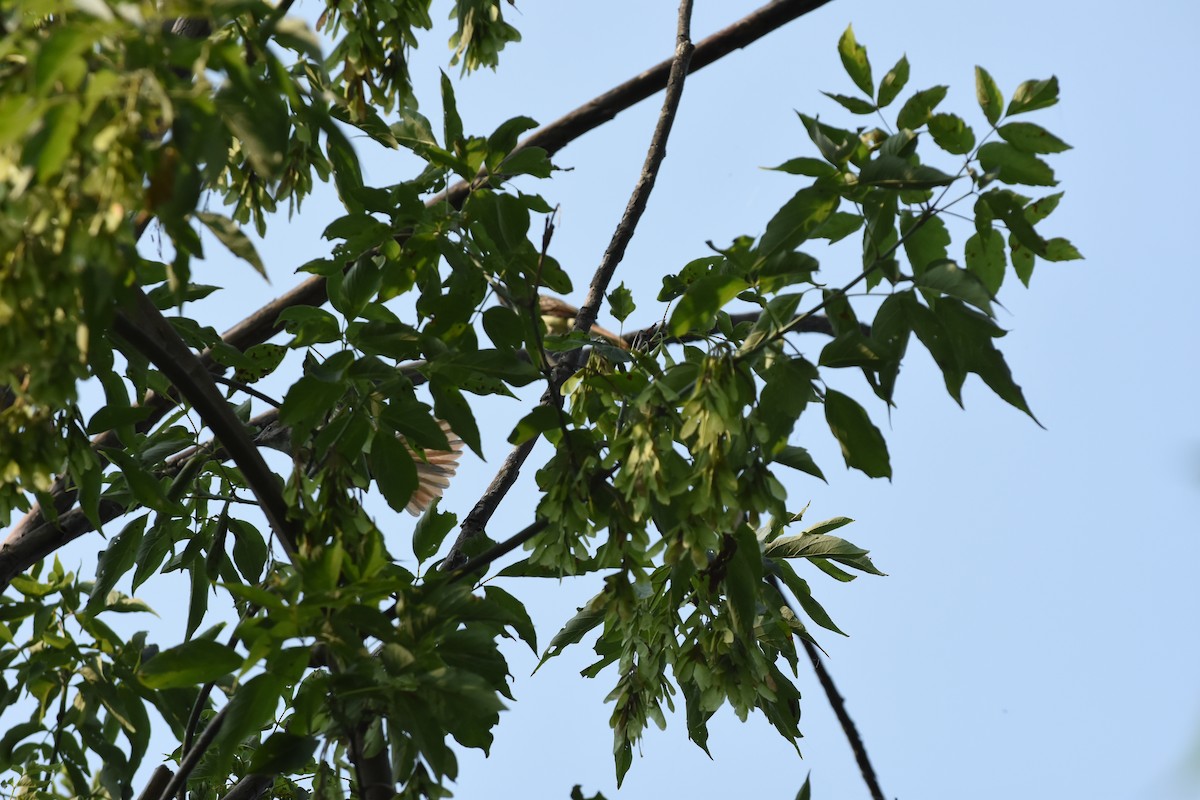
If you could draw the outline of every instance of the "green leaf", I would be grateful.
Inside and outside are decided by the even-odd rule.
[[[187,566],[191,582],[187,620],[185,628],[185,640],[190,640],[203,621],[208,609],[209,594],[212,588],[212,582],[208,577],[204,561],[197,556]]]
[[[906,232],[903,245],[914,274],[921,274],[930,264],[946,259],[951,238],[945,224],[939,216],[931,216],[924,218],[920,225],[916,224],[918,217],[906,209],[901,215],[901,230]]]
[[[939,113],[931,115],[928,121],[928,129],[936,144],[944,150],[952,154],[961,155],[971,151],[975,143],[975,136],[971,128],[958,116],[948,113]]]
[[[805,613],[817,624],[826,629],[842,635],[846,635],[833,621],[826,610],[813,598],[810,587],[807,582],[796,574],[794,569],[785,561],[781,561],[774,564],[774,569],[778,572],[784,583],[792,593]]]
[[[457,515],[449,512],[440,512],[434,505],[423,514],[418,521],[413,533],[413,551],[419,563],[423,563],[437,553],[449,532],[453,529],[457,521]]]
[[[997,327],[993,321],[960,303],[942,301],[933,311],[944,328],[961,365],[970,372],[977,374],[999,397],[1028,415],[1037,422],[1001,353],[993,344],[993,339],[1004,335],[1004,331]]]
[[[886,355],[878,350],[876,343],[866,337],[859,330],[850,330],[842,333],[828,343],[822,350],[819,360],[821,366],[836,368],[859,367],[869,370],[877,370],[883,365]]]
[[[561,426],[562,421],[557,410],[547,405],[539,405],[522,418],[508,437],[508,443],[515,445],[519,445],[548,431],[557,429]]]
[[[276,731],[261,745],[255,749],[246,768],[247,773],[270,774],[290,774],[299,771],[309,764],[319,742],[318,736],[301,736],[285,731]]]
[[[266,279],[267,275],[264,266],[252,243],[242,230],[240,226],[233,220],[218,214],[204,211],[197,211],[196,215],[209,229],[213,234],[231,253],[247,262],[261,275]]]
[[[945,260],[931,266],[915,277],[914,284],[922,288],[960,299],[979,308],[990,316],[994,316],[991,306],[991,297],[986,288],[978,277],[972,273],[959,267],[953,261]]]
[[[487,142],[489,151],[507,156],[516,148],[519,138],[522,134],[537,127],[538,123],[532,118],[525,116],[519,116],[503,121],[488,138]],[[542,150],[543,158],[546,152]]]
[[[52,105],[46,113],[40,131],[30,139],[23,153],[24,161],[35,164],[38,182],[47,183],[62,171],[64,165],[72,150],[72,145],[79,129],[82,112],[81,104],[73,100],[65,99]]]
[[[213,741],[212,752],[215,756],[210,764],[214,774],[224,774],[237,749],[248,736],[256,736],[274,718],[283,687],[279,678],[269,672],[256,676],[237,687],[228,705],[224,722]]]
[[[244,363],[235,370],[235,379],[245,383],[252,383],[272,373],[279,365],[289,352],[289,348],[273,343],[262,343],[251,347],[243,353]]]
[[[991,190],[980,197],[976,204],[976,220],[989,213],[1002,220],[1016,239],[1034,255],[1044,255],[1046,247],[1045,240],[1036,232],[1025,209],[1026,199],[1008,190]]]
[[[1052,154],[1070,150],[1071,146],[1036,124],[1025,122],[1013,122],[1000,126],[997,130],[1003,139],[1017,148],[1025,152],[1039,154]]]
[[[803,114],[798,114],[807,132],[823,157],[833,165],[842,165],[860,148],[865,149],[865,145],[856,133],[835,128],[821,123],[816,119]]]
[[[622,283],[607,295],[611,312],[614,318],[620,322],[624,322],[634,311],[636,308],[631,291]]]
[[[828,482],[820,469],[806,449],[796,446],[786,446],[775,455],[773,461],[816,477],[823,481]]]
[[[811,238],[816,239],[827,239],[832,244],[859,230],[864,222],[863,217],[857,214],[838,211],[830,216],[823,224],[812,233]]]
[[[772,558],[806,558],[811,560],[824,559],[832,560],[870,574],[884,576],[882,572],[877,569],[868,557],[869,552],[839,537],[805,532],[799,535],[779,538],[765,547],[765,555]]]
[[[899,128],[915,130],[926,124],[930,118],[933,110],[945,97],[948,90],[947,86],[939,85],[917,92],[905,102],[897,116],[896,123]]]
[[[965,245],[965,258],[966,268],[979,278],[986,290],[993,296],[998,292],[1002,284],[1007,262],[1003,236],[997,231],[989,229],[983,232],[977,232],[968,239]]]
[[[1064,193],[1058,192],[1039,199],[1032,202],[1025,206],[1024,211],[1024,215],[1030,225],[1035,225],[1050,215],[1057,207]]]
[[[568,646],[580,642],[585,635],[603,622],[609,597],[605,591],[595,596],[570,619],[552,639],[538,664],[539,669],[549,659],[558,655]]]
[[[487,309],[482,316],[483,327],[493,344],[498,348],[519,348],[524,339],[524,328],[521,317],[512,309],[498,305]]]
[[[999,180],[1005,183],[1044,186],[1053,186],[1057,184],[1052,169],[1042,160],[1007,143],[997,142],[990,142],[979,147],[978,156],[980,164],[987,173],[995,172]]]
[[[859,183],[866,185],[874,185],[897,190],[925,189],[952,184],[955,178],[935,168],[920,164],[912,164],[906,159],[892,155],[882,154],[862,167],[859,177]]]
[[[104,447],[101,452],[120,469],[130,491],[138,502],[153,510],[168,512],[178,510],[177,504],[171,502],[160,480],[146,470],[144,466],[131,455],[114,447]]]
[[[1047,261],[1055,262],[1082,259],[1082,255],[1067,239],[1055,237],[1046,241],[1046,250],[1043,256]]]
[[[822,177],[837,174],[838,170],[828,162],[809,157],[797,157],[770,169],[791,174],[803,175],[811,177]]]
[[[318,419],[335,406],[345,392],[345,388],[341,383],[324,381],[313,375],[304,375],[291,387],[285,396],[279,412],[279,420],[282,425],[293,427],[302,422],[307,422],[309,430]]]
[[[282,311],[277,318],[277,324],[283,324],[285,330],[295,337],[289,345],[294,348],[315,344],[338,341],[341,337],[341,331],[337,318],[332,314],[324,309],[307,306],[293,306]]]
[[[1026,81],[1020,84],[1015,91],[1007,111],[1009,116],[1049,107],[1055,105],[1058,100],[1059,88],[1057,78],[1053,76],[1048,79]]]
[[[976,83],[976,94],[979,105],[989,123],[994,126],[1000,120],[1003,104],[1003,97],[995,82],[987,71],[977,65],[975,69]]]
[[[394,435],[382,430],[372,441],[368,461],[377,486],[390,507],[396,511],[405,510],[418,486],[418,478],[415,464],[406,447]]]
[[[858,44],[855,38],[852,26],[848,25],[838,43],[838,50],[845,70],[857,87],[868,97],[873,96],[874,90],[870,65],[865,47]]]
[[[777,212],[768,224],[757,248],[759,256],[765,258],[778,252],[793,250],[806,240],[837,210],[840,200],[836,193],[824,187],[813,186],[800,190]]]
[[[268,556],[268,544],[262,532],[248,522],[234,518],[230,520],[230,527],[234,535],[233,560],[238,570],[247,581],[254,583],[259,581]]]
[[[1015,234],[1009,234],[1010,257],[1014,271],[1023,284],[1028,288],[1035,262],[1035,255],[1033,251],[1022,243]]]
[[[813,394],[813,383],[819,375],[813,365],[803,358],[777,359],[764,373],[764,385],[758,405],[758,416],[767,426],[768,435],[772,441],[785,441]]]
[[[134,566],[149,515],[144,514],[128,522],[120,533],[111,540],[108,546],[100,556],[97,568],[97,575],[86,608],[93,612],[104,607],[109,593],[120,578]]]
[[[754,531],[747,525],[741,525],[734,535],[734,552],[729,560],[723,582],[723,587],[732,620],[737,631],[748,641],[753,639],[759,591],[763,576],[763,557]]]
[[[363,255],[355,259],[348,270],[330,280],[330,301],[337,309],[348,317],[356,317],[361,315],[369,302],[376,298],[382,285],[382,256]]]
[[[877,105],[881,108],[888,106],[898,95],[907,83],[910,69],[906,56],[902,56],[893,68],[884,76],[879,85],[877,96]]]
[[[267,179],[276,177],[284,163],[284,155],[288,152],[289,112],[281,94],[268,82],[243,80],[227,84],[214,98],[215,106],[230,132],[241,141],[243,151],[254,170]]]
[[[539,178],[549,178],[555,169],[546,151],[539,147],[525,147],[510,155],[500,164],[499,171],[505,175],[532,175]]]
[[[870,477],[892,477],[886,444],[882,435],[872,422],[864,409],[851,398],[832,389],[827,389],[825,400],[826,419],[831,431],[840,444],[844,459],[848,467],[858,469]]]
[[[440,71],[441,79],[441,86],[444,120],[444,140],[446,149],[457,153],[462,145],[463,133],[463,123],[457,110],[454,89],[450,80],[444,71]]]
[[[484,587],[485,600],[501,610],[500,620],[513,629],[519,638],[527,644],[536,655],[537,650],[536,629],[524,604],[508,592],[494,585]]]
[[[870,114],[874,113],[877,109],[874,103],[854,97],[838,94],[826,92],[821,93],[833,100],[852,113],[862,115]]]
[[[707,331],[712,327],[715,316],[719,310],[750,285],[735,275],[714,274],[699,279],[688,288],[673,312],[668,323],[668,327],[673,336],[679,337],[690,331]]]
[[[806,775],[806,779],[798,791],[795,800],[811,800],[811,790],[810,781],[811,775]]]
[[[196,639],[160,652],[144,663],[138,672],[143,684],[152,689],[183,688],[217,680],[241,667],[244,659],[231,648],[207,639]]]

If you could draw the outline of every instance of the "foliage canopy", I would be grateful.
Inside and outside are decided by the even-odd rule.
[[[1028,286],[1035,263],[1080,258],[1069,242],[1040,232],[1062,196],[1046,157],[1070,147],[1026,116],[1058,102],[1056,79],[1025,81],[1008,100],[984,68],[974,74],[982,125],[942,109],[947,86],[909,91],[907,57],[879,77],[849,27],[836,48],[856,94],[825,94],[858,122],[843,128],[804,113],[798,118],[816,150],[776,166],[799,186],[758,235],[744,235],[667,273],[654,300],[609,283],[635,219],[621,230],[572,330],[559,334],[542,321],[538,293],[569,294],[573,280],[553,257],[553,183],[553,152],[564,144],[519,115],[485,136],[465,131],[445,75],[439,127],[420,113],[404,57],[431,25],[430,2],[329,3],[315,33],[280,7],[255,0],[200,5],[38,0],[3,11],[0,62],[0,525],[23,513],[0,548],[1,709],[29,715],[0,738],[0,766],[23,793],[130,798],[157,718],[180,745],[147,796],[223,797],[235,786],[342,797],[345,780],[359,797],[442,797],[459,770],[451,743],[488,750],[510,685],[500,639],[516,637],[538,652],[538,637],[519,595],[524,581],[594,573],[599,591],[545,645],[542,663],[593,635],[597,661],[583,674],[610,680],[616,771],[623,778],[642,732],[681,696],[690,739],[705,748],[709,718],[727,704],[743,719],[757,710],[790,742],[800,737],[795,671],[817,628],[840,633],[804,578],[810,566],[840,581],[878,571],[864,550],[835,535],[850,519],[804,524],[776,475],[781,468],[824,479],[822,468],[790,436],[802,413],[822,414],[850,469],[891,478],[886,441],[859,400],[825,385],[831,370],[860,371],[871,393],[888,409],[910,344],[928,349],[957,402],[970,373],[1018,410],[1033,415],[998,348],[994,304],[1010,273]],[[510,480],[534,441],[548,439],[554,452],[538,469],[538,516],[520,533],[488,529],[503,485],[462,518],[433,506],[411,531],[415,570],[387,551],[381,531],[399,520],[363,508],[369,489],[399,513],[417,489],[422,453],[450,447],[441,419],[477,454],[485,447],[472,399],[534,385],[545,391],[508,437],[515,450],[498,483]],[[186,314],[184,304],[222,289],[191,280],[205,230],[254,270],[265,271],[245,227],[264,235],[282,207],[297,208],[318,181],[334,181],[345,213],[327,224],[330,253],[298,267],[313,278],[224,335]],[[520,38],[497,0],[457,0],[451,64],[496,68],[501,49]],[[186,576],[190,599],[177,642],[114,632],[112,616],[149,611],[136,591],[165,572]],[[349,134],[418,155],[425,169],[395,185],[368,185]],[[93,576],[69,573],[52,553],[68,541],[100,529],[108,536]],[[663,321],[608,343],[587,335],[602,297],[620,323],[640,312]],[[274,443],[296,454],[289,475],[272,474],[256,448]],[[671,83],[677,101],[691,50],[684,13]],[[150,224],[169,242],[170,260],[149,258],[137,243]],[[82,379],[102,385],[106,404],[90,415],[76,400]],[[287,375],[288,389],[277,401],[253,387],[269,375]],[[208,20],[187,36],[173,20]]]

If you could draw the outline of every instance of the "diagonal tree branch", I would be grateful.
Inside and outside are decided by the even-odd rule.
[[[594,323],[604,295],[644,212],[666,153],[666,146],[680,102],[694,47],[690,40],[691,0],[682,0],[679,8],[676,51],[669,71],[665,96],[642,170],[622,217],[594,274],[585,300],[575,320],[575,330],[586,333]],[[581,354],[578,350],[573,360],[575,367],[579,367]]]
[[[268,467],[245,429],[221,394],[211,376],[200,360],[182,341],[166,319],[140,288],[134,287],[132,301],[116,317],[114,329],[152,362],[183,394],[226,449],[247,480],[277,538],[290,558],[295,555],[297,536],[276,476]]]
[[[642,170],[623,215],[593,276],[586,300],[576,316],[574,329],[586,333],[594,323],[605,292],[644,211],[666,152],[666,145],[680,101],[694,48],[690,40],[691,0],[681,0],[678,16],[676,51],[668,72],[667,89]],[[445,568],[452,569],[462,566],[463,557],[462,548],[473,538],[479,535],[515,482],[523,465],[536,443],[535,438],[516,446],[509,454],[491,483],[466,518],[444,562]],[[554,366],[542,405],[557,401],[558,386],[583,363],[581,349]]]
[[[864,780],[873,800],[886,800],[882,790],[861,736],[855,724],[848,714],[844,699],[840,694],[816,646],[806,639],[801,638],[801,642],[807,654],[828,701],[840,724],[854,754]],[[768,574],[768,581],[784,601],[787,608],[796,616],[795,610],[783,591],[778,578],[773,574]]]

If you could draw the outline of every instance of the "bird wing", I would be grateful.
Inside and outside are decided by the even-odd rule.
[[[440,425],[448,440],[450,446],[449,450],[415,450],[402,436],[401,439],[413,460],[418,476],[418,485],[406,506],[406,511],[415,516],[421,516],[435,500],[441,496],[456,473],[464,442],[450,428],[446,422],[439,420]]]

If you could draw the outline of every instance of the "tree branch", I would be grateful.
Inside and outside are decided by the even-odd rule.
[[[593,276],[587,297],[575,318],[574,329],[586,333],[594,323],[605,292],[644,211],[666,152],[666,144],[682,95],[683,87],[694,48],[690,40],[690,23],[693,0],[681,0],[678,16],[676,52],[669,68],[666,93],[641,173],[623,215]],[[536,443],[536,439],[531,439],[515,447],[506,458],[499,471],[465,520],[444,562],[446,569],[461,566],[463,546],[471,539],[480,534],[518,477],[520,470]],[[556,400],[558,387],[567,376],[578,369],[582,362],[582,349],[555,365],[550,376],[550,384],[542,400],[543,405]]]
[[[678,15],[677,40],[675,56],[670,66],[664,100],[638,181],[601,261],[594,274],[585,300],[575,320],[575,330],[586,333],[595,321],[604,295],[644,212],[666,153],[666,146],[681,99],[690,61],[695,49],[690,40],[690,23],[692,11],[692,0],[681,0]],[[581,353],[577,352],[573,361],[577,368],[580,363]]]
[[[188,778],[217,736],[230,706],[228,702],[209,722],[192,747],[183,756],[177,771],[165,788],[158,796],[158,800],[170,800],[185,784]]]
[[[837,718],[850,745],[861,773],[873,800],[886,800],[862,739],[846,708],[844,699],[838,691],[818,649],[809,640],[801,638],[801,642],[808,656],[829,703]],[[797,616],[791,603],[784,594],[778,580],[774,574],[768,574],[768,581],[778,593],[793,616]]]
[[[348,732],[347,741],[349,757],[354,767],[358,796],[364,800],[391,800],[395,794],[395,783],[386,741],[381,747],[379,751],[373,755],[366,755],[365,739],[372,720],[368,719],[355,724],[354,729]]]
[[[152,362],[187,399],[226,449],[245,477],[276,536],[289,557],[294,557],[297,536],[275,474],[269,469],[241,423],[220,393],[203,363],[183,342],[169,323],[139,287],[134,287],[133,301],[115,318],[114,329]]]

